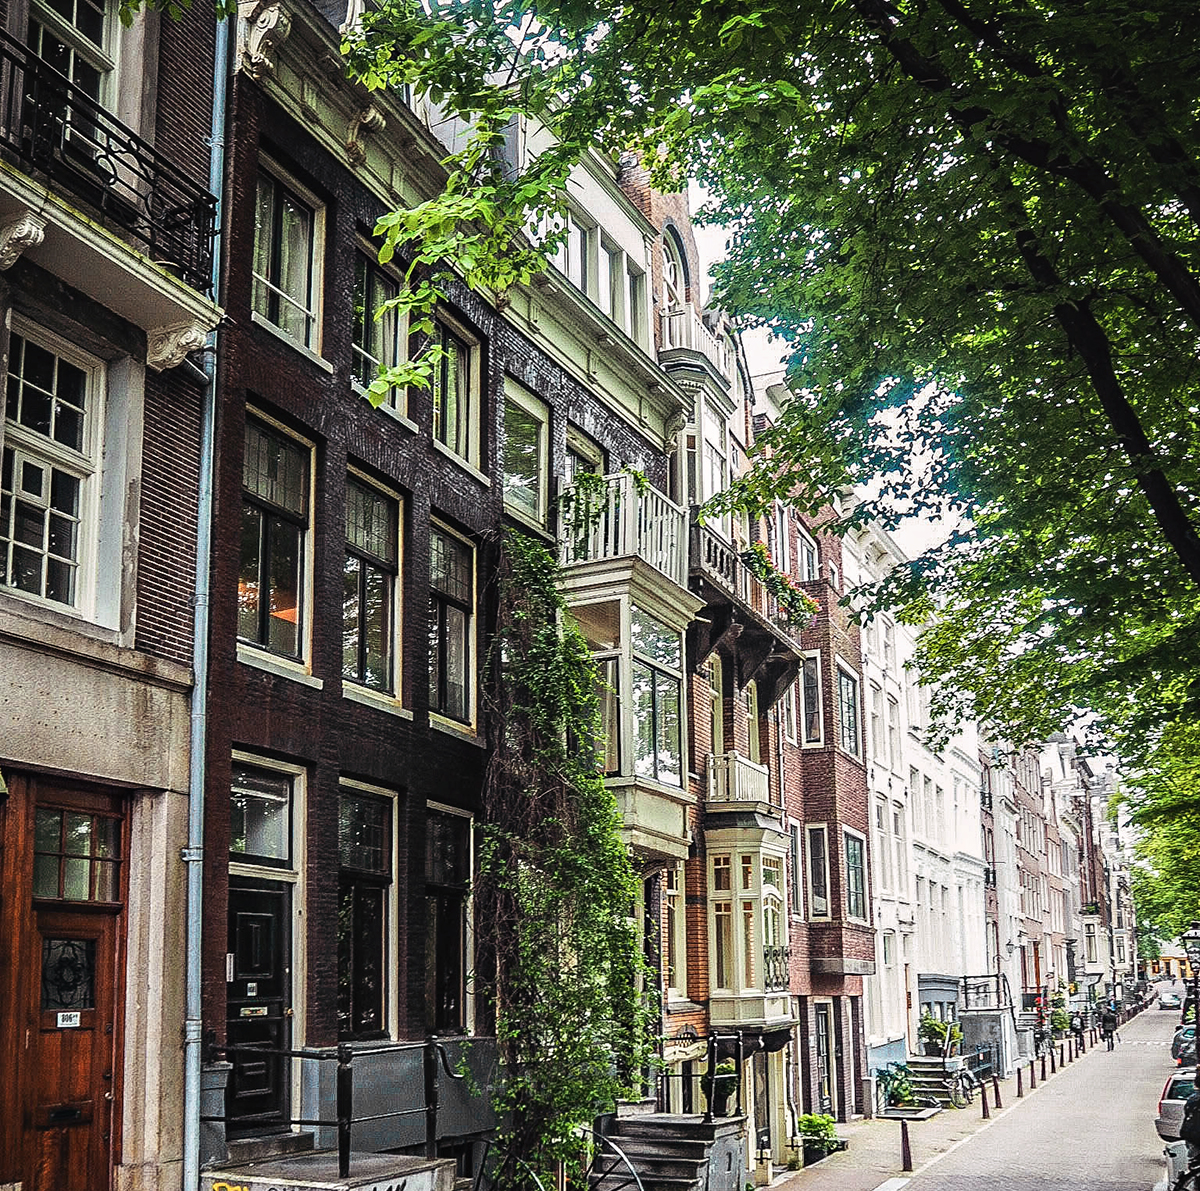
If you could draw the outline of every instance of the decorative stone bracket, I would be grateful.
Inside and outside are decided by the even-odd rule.
[[[261,80],[274,69],[273,57],[290,32],[291,19],[278,0],[241,0],[238,7],[239,21],[239,49],[236,68],[256,80]]]
[[[14,264],[25,250],[38,246],[44,239],[45,220],[28,210],[0,225],[0,270],[6,270]]]
[[[166,325],[150,330],[147,334],[147,365],[151,370],[160,372],[179,366],[189,353],[204,346],[207,338],[207,330],[201,323],[189,321]]]
[[[362,138],[368,134],[378,134],[386,128],[386,120],[382,112],[373,105],[369,104],[357,113],[349,122],[345,146],[347,156],[352,165],[360,166],[366,162],[366,149]]]

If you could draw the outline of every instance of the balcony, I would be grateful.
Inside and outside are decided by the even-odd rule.
[[[682,589],[687,585],[687,551],[686,511],[630,473],[617,473],[567,488],[563,495],[560,528],[560,561],[564,566],[638,558]]]
[[[707,799],[709,803],[730,803],[771,804],[768,768],[732,752],[718,755],[709,754],[707,758]]]
[[[212,265],[215,201],[204,186],[196,182],[20,42],[0,32],[0,50],[4,79],[0,95],[0,157],[29,174],[43,177],[96,213],[104,224],[119,228],[145,255],[196,290],[208,291]]]
[[[790,984],[790,948],[786,946],[764,946],[764,981],[765,991],[769,993],[789,990]]]
[[[660,361],[665,364],[680,359],[683,353],[690,352],[703,357],[724,381],[728,382],[732,375],[732,364],[728,344],[707,327],[698,313],[690,306],[660,312]]]

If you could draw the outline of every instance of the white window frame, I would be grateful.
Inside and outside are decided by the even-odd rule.
[[[465,722],[438,712],[429,706],[429,716],[431,724],[456,732],[475,732],[477,720],[478,672],[477,674],[478,558],[475,544],[467,537],[436,517],[430,517],[431,532],[436,531],[454,539],[466,546],[470,552],[471,578],[471,599],[468,623],[466,627],[468,691],[468,718]],[[431,596],[433,591],[431,578],[429,590]],[[424,676],[428,683],[428,665]]]
[[[230,760],[286,776],[291,784],[290,829],[291,866],[275,867],[228,860],[228,875],[287,883],[292,888],[291,923],[291,973],[292,1049],[300,1049],[306,1042],[307,965],[306,926],[308,916],[306,903],[307,841],[307,770],[304,766],[233,748]],[[300,1103],[301,1087],[301,1061],[291,1059],[291,1087],[292,1103]]]
[[[786,689],[781,700],[784,736],[787,741],[794,746],[798,744],[798,726],[799,722],[798,693],[798,685],[799,679],[795,679]]]
[[[804,826],[805,876],[809,919],[813,921],[830,921],[833,917],[833,898],[830,884],[829,831],[827,822],[806,822]],[[824,896],[826,907],[825,912],[818,912],[813,887],[813,861],[811,841],[814,832],[819,832],[824,840],[823,870],[825,891]]]
[[[546,403],[513,379],[506,376],[504,382],[505,422],[509,403],[528,414],[538,423],[538,473],[535,497],[536,507],[532,516],[524,507],[511,501],[503,467],[504,451],[507,444],[507,424],[505,424],[505,442],[501,449],[501,470],[504,507],[507,513],[528,524],[544,530],[548,515],[550,427],[550,411]]]
[[[384,964],[387,975],[387,989],[384,1002],[387,1034],[394,1041],[400,1037],[400,983],[398,968],[398,937],[400,916],[400,865],[399,794],[394,790],[339,775],[339,797],[342,789],[355,793],[364,793],[388,802],[390,806],[391,837],[390,842],[391,879],[386,900],[386,920],[384,926]]]
[[[63,42],[73,54],[82,56],[100,76],[98,104],[109,111],[116,112],[118,101],[117,87],[119,48],[121,43],[116,4],[104,3],[102,41],[98,44],[86,36],[77,25],[39,0],[28,0],[28,22],[35,21]],[[28,40],[28,30],[22,40]]]
[[[239,636],[236,647],[238,660],[289,677],[312,678],[313,636],[313,594],[315,563],[314,520],[316,491],[315,442],[297,433],[257,406],[246,404],[246,418],[254,418],[297,443],[308,453],[307,518],[302,542],[301,609],[304,620],[299,657],[291,657],[272,651],[261,644]],[[244,480],[239,489],[240,498],[244,492]],[[311,686],[321,681],[312,679]]]
[[[836,662],[836,675],[837,681],[836,700],[838,712],[838,727],[837,742],[840,749],[848,755],[863,760],[863,732],[861,698],[861,684],[857,675],[850,666],[839,657]],[[852,684],[854,692],[855,740],[856,747],[852,749],[846,746],[846,727],[843,711],[843,678]]]
[[[52,467],[77,479],[80,488],[76,525],[77,542],[73,598],[70,603],[23,590],[10,583],[0,586],[0,592],[31,605],[117,627],[120,599],[118,590],[106,601],[99,590],[98,575],[101,568],[115,577],[121,574],[119,554],[124,509],[114,509],[109,517],[101,511],[107,490],[116,495],[115,481],[124,486],[123,451],[110,453],[123,458],[110,462],[104,449],[106,437],[117,428],[109,425],[108,368],[103,360],[81,351],[62,337],[14,313],[11,332],[83,371],[86,377],[81,450],[75,450],[12,419],[0,419],[0,448],[13,451],[13,518],[19,488],[21,463],[28,462],[44,469],[45,487],[43,508],[49,506]],[[140,462],[140,441],[128,444],[132,455]],[[141,386],[129,398],[140,406]],[[38,499],[23,494],[21,500],[37,504]],[[14,544],[3,547],[11,560]],[[47,553],[39,549],[44,572]],[[113,402],[113,419],[121,415]]]
[[[475,955],[474,902],[473,898],[475,869],[475,819],[472,812],[459,807],[427,799],[425,803],[425,813],[434,812],[461,818],[467,821],[468,882],[464,906],[465,921],[464,936],[464,1002],[463,1007],[464,1037],[474,1036],[476,1029],[476,1008],[472,976],[475,966]],[[424,887],[426,880],[424,855],[420,859],[421,895],[424,899]]]
[[[713,992],[719,991],[729,993],[737,992],[738,956],[738,926],[736,914],[739,891],[735,888],[737,867],[734,861],[735,854],[731,852],[710,853],[706,865],[707,870],[709,935],[712,944],[710,951],[710,985]],[[730,980],[724,983],[718,981],[717,909],[719,905],[729,914],[729,946],[726,963]],[[726,861],[729,878],[729,888],[721,890],[717,889],[715,878],[718,860]]]
[[[811,582],[820,579],[820,555],[817,543],[803,528],[797,526],[797,563],[799,578],[802,582]]]
[[[484,356],[481,339],[444,306],[439,306],[434,316],[434,322],[447,329],[466,348],[468,355],[468,381],[466,397],[468,405],[465,421],[466,453],[461,453],[438,436],[436,422],[432,424],[432,440],[434,448],[459,464],[466,464],[468,469],[479,478],[487,482],[479,470],[483,391],[482,369]],[[429,394],[431,419],[434,417],[432,389]],[[435,371],[441,367],[441,360],[434,363]]]
[[[891,772],[899,774],[901,770],[901,742],[902,726],[900,716],[899,702],[897,698],[889,693],[886,698],[888,745],[888,767]]]
[[[404,363],[408,356],[409,328],[407,311],[393,310],[396,321],[395,361],[378,360],[363,347],[354,342],[354,335],[352,331],[351,356],[351,388],[363,395],[367,390],[358,375],[360,359],[389,368]],[[357,286],[358,282],[357,262],[360,256],[367,261],[368,267],[387,279],[396,286],[398,296],[404,289],[404,281],[393,268],[379,263],[377,249],[361,239],[356,244],[355,260],[354,299],[358,298]],[[403,386],[391,386],[378,408],[399,418],[407,419],[407,388]],[[364,308],[364,326],[376,325],[375,310]]]
[[[396,576],[393,586],[392,613],[393,634],[391,668],[391,693],[379,691],[344,677],[342,681],[342,695],[354,701],[383,705],[389,712],[403,708],[403,595],[405,568],[404,545],[405,501],[403,495],[397,490],[380,482],[353,465],[347,465],[347,475],[364,486],[373,488],[397,504]]]
[[[326,239],[326,204],[312,191],[266,154],[259,155],[257,172],[269,174],[277,184],[292,191],[312,211],[312,234],[309,249],[309,307],[300,307],[311,322],[311,342],[305,342],[289,333],[266,315],[253,308],[252,296],[251,320],[318,363],[326,370],[332,372],[332,365],[322,357],[324,298],[324,262]],[[254,250],[252,246],[250,264],[253,281],[258,280],[273,290],[283,291],[265,278],[254,272]],[[257,204],[257,173],[255,190]]]
[[[686,645],[682,635],[677,629],[663,621],[659,615],[630,601],[628,606],[627,621],[623,615],[624,642],[628,646],[623,651],[623,662],[628,676],[625,682],[627,689],[630,775],[638,781],[649,781],[668,789],[688,788],[687,760],[688,749],[687,730],[687,685],[685,681]],[[674,682],[678,693],[679,707],[679,783],[666,782],[655,774],[637,774],[638,759],[637,748],[638,726],[637,709],[634,704],[632,685],[634,667],[639,664]],[[638,651],[633,640],[632,624],[634,613],[640,613],[677,640],[679,648],[679,666],[675,668]]]
[[[668,1000],[681,1000],[687,998],[687,984],[686,871],[681,861],[665,869],[663,890],[664,912],[668,920],[667,947],[668,952],[666,970]],[[672,984],[668,979],[673,972],[678,982]],[[670,880],[673,875],[676,883],[675,888],[671,889]]]
[[[870,914],[869,854],[867,837],[861,832],[843,825],[842,830],[842,858],[845,875],[845,912],[848,920],[865,923],[869,922]],[[851,838],[861,844],[862,854],[862,893],[863,915],[853,914],[850,906],[851,898],[850,870],[848,850],[848,842]]]
[[[797,680],[799,688],[800,704],[800,712],[798,728],[801,738],[800,742],[802,748],[823,748],[825,743],[824,732],[823,679],[823,660],[819,649],[802,652],[800,673]],[[815,739],[809,739],[807,725],[809,709],[804,686],[804,668],[806,660],[816,660],[816,718],[818,733]]]
[[[756,764],[762,764],[762,752],[758,694],[756,680],[750,679],[743,688],[742,693],[747,720],[747,759]]]
[[[725,754],[724,705],[724,683],[723,664],[719,653],[714,651],[709,660],[710,708],[712,735],[711,745],[713,754],[719,756]]]
[[[791,881],[788,900],[788,912],[791,917],[803,920],[804,912],[807,868],[804,858],[804,823],[798,820],[793,820],[790,825],[789,838]]]
[[[882,688],[872,680],[869,684],[870,706],[870,755],[873,762],[883,764],[885,759],[884,752],[884,700]]]

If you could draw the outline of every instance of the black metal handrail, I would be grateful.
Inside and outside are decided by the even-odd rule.
[[[221,1056],[244,1054],[270,1055],[281,1058],[300,1058],[315,1061],[337,1061],[335,1119],[288,1117],[290,1124],[322,1127],[336,1124],[338,1131],[338,1157],[339,1179],[349,1176],[352,1124],[421,1114],[425,1116],[425,1156],[432,1158],[437,1157],[437,1133],[440,1098],[439,1062],[447,1077],[460,1082],[467,1077],[452,1070],[444,1043],[433,1034],[422,1042],[374,1047],[362,1054],[373,1057],[383,1052],[423,1048],[424,1104],[417,1108],[393,1110],[385,1113],[355,1116],[353,1112],[353,1070],[354,1048],[346,1043],[339,1043],[334,1052],[310,1048],[291,1049],[256,1043],[218,1046],[210,1035],[206,1048],[206,1062]],[[200,1116],[201,1122],[225,1122],[226,1115]]]
[[[216,199],[202,186],[22,43],[0,30],[0,155],[57,183],[128,234],[151,259],[168,268],[196,290],[210,290]]]

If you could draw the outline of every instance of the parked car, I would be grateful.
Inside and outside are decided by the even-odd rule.
[[[1180,994],[1174,991],[1161,993],[1158,999],[1158,1005],[1159,1009],[1179,1009],[1182,1003],[1182,999]]]
[[[1179,1133],[1182,1122],[1185,1102],[1195,1091],[1196,1071],[1195,1067],[1173,1073],[1167,1080],[1158,1104],[1158,1114],[1155,1121],[1155,1127],[1160,1137],[1166,1141],[1174,1141],[1179,1139]]]
[[[1164,1160],[1164,1177],[1155,1186],[1154,1191],[1170,1191],[1187,1168],[1188,1160],[1186,1143],[1181,1140],[1167,1143],[1163,1150]]]
[[[1179,1059],[1182,1053],[1189,1045],[1194,1049],[1195,1041],[1195,1026],[1191,1024],[1177,1026],[1171,1046],[1171,1055],[1173,1059]]]

